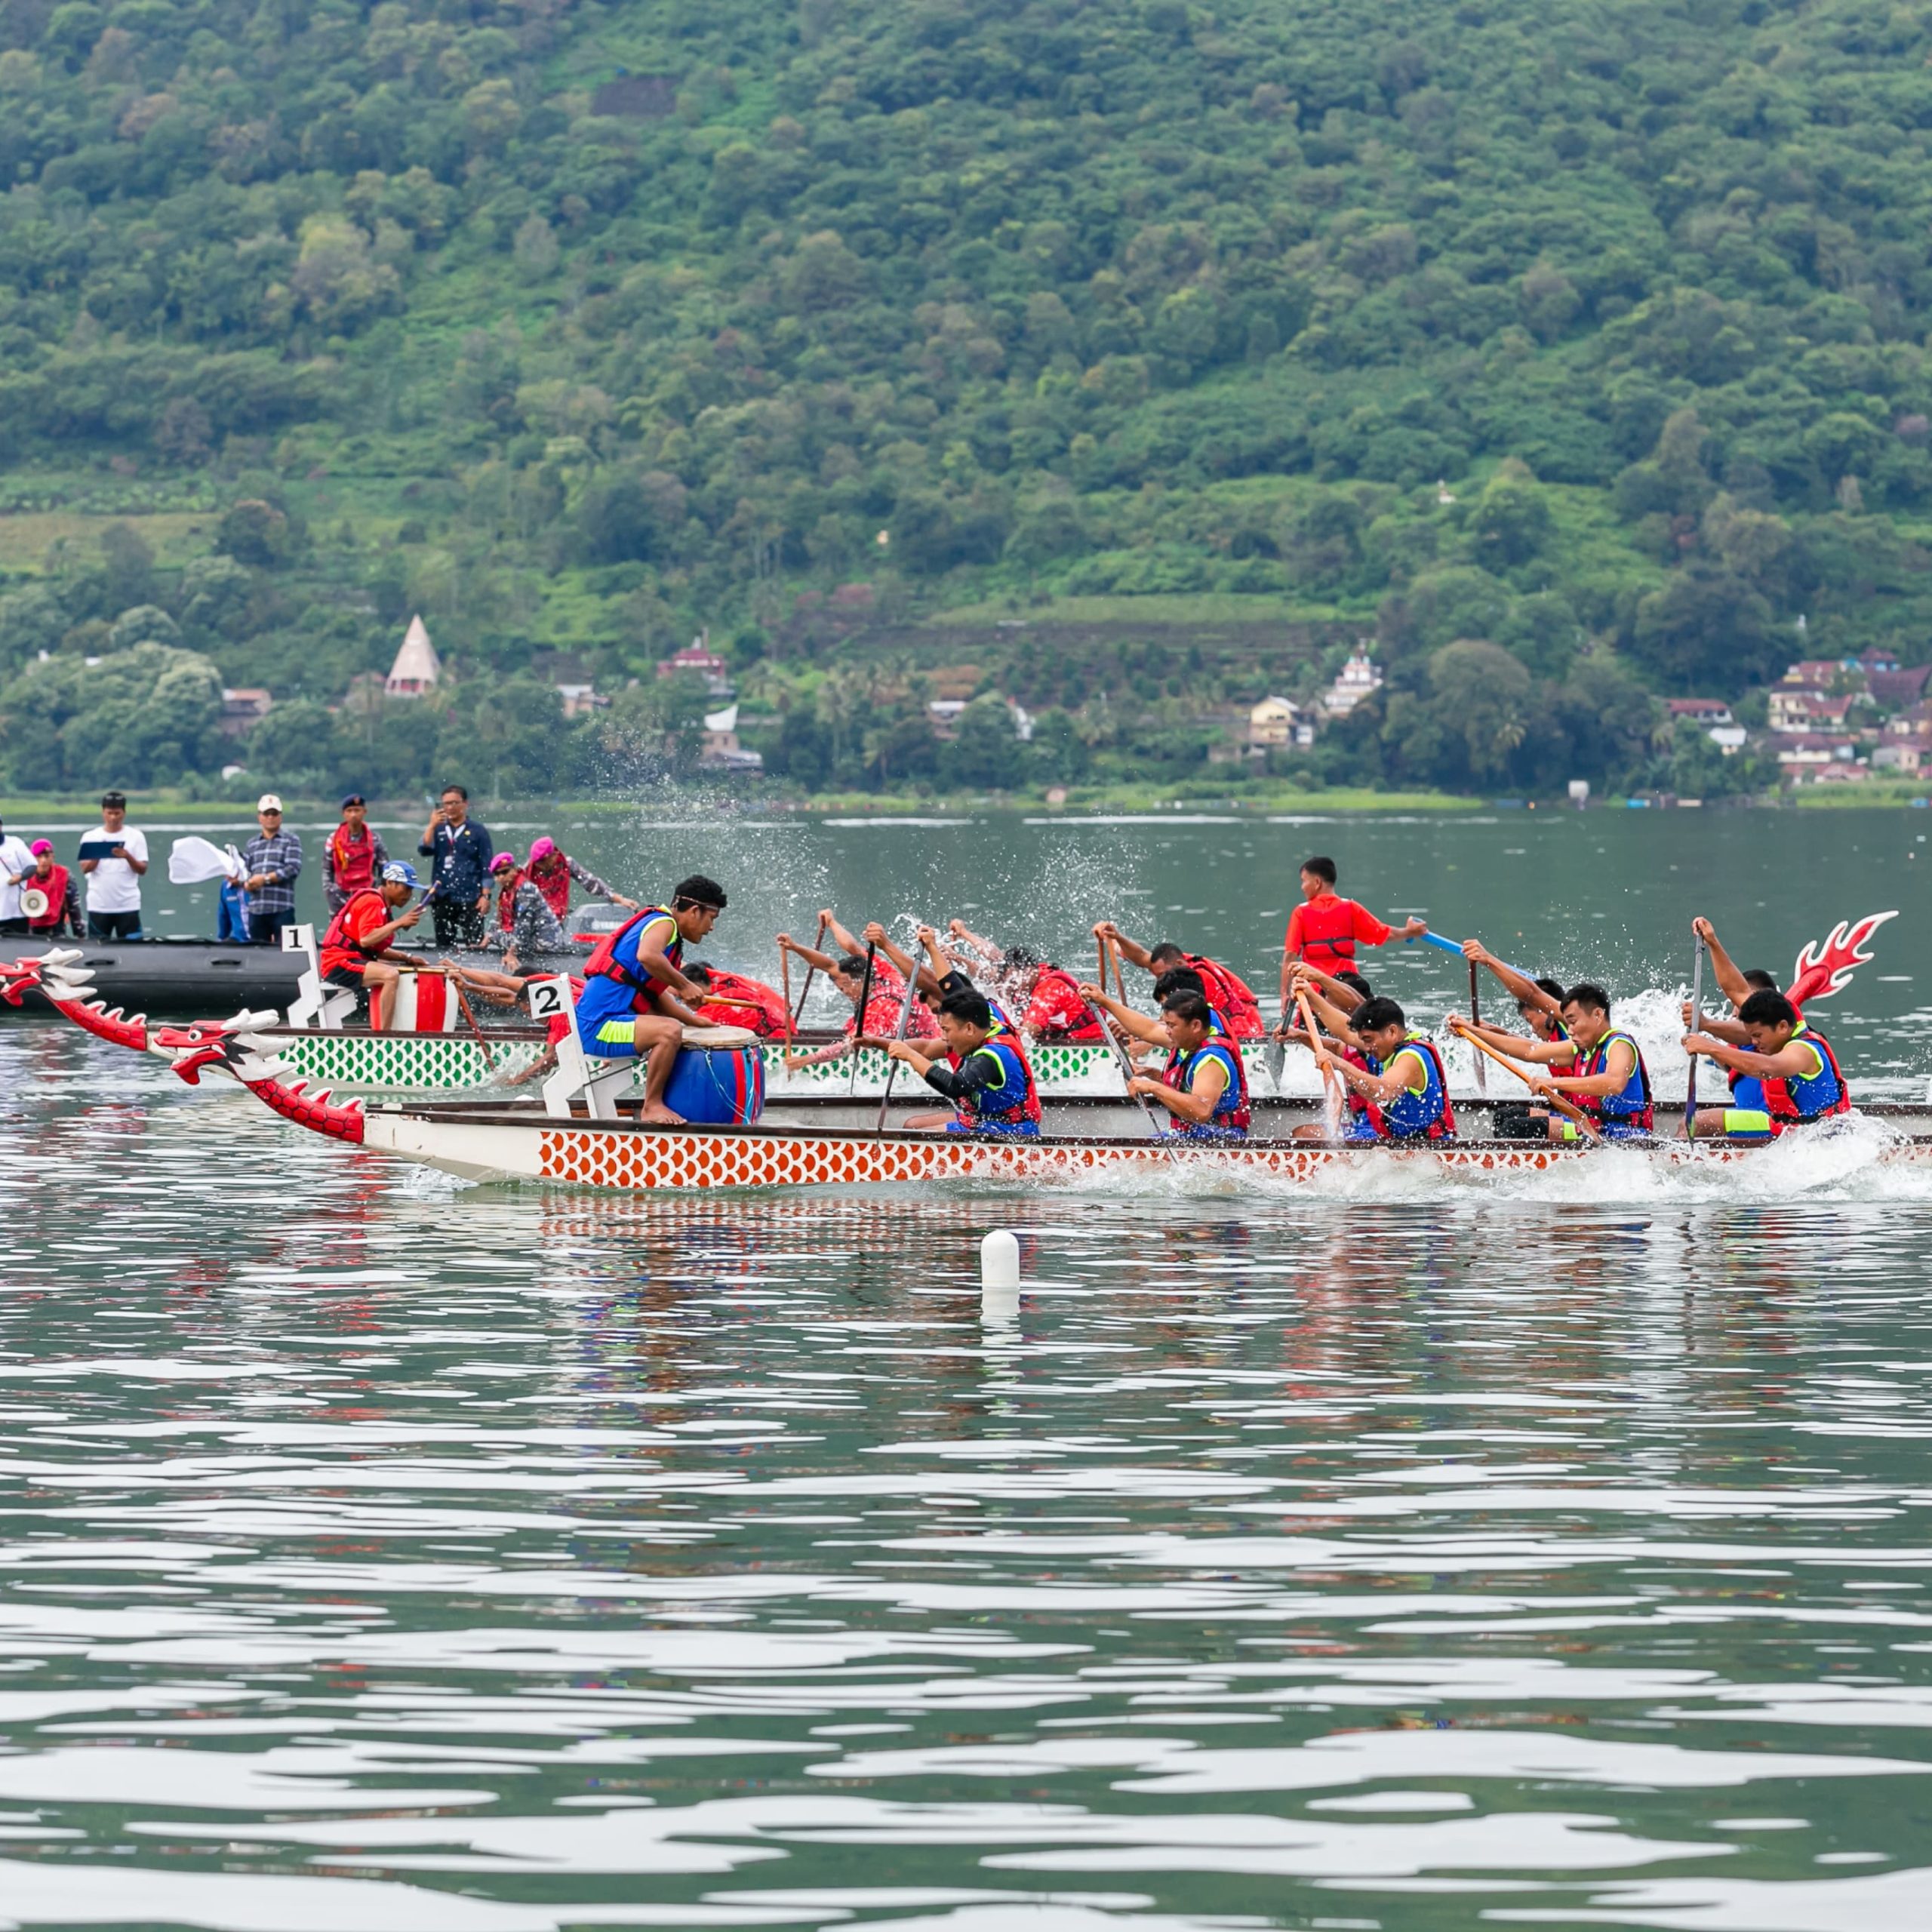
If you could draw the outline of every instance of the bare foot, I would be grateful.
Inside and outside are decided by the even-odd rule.
[[[642,1124],[670,1126],[685,1124],[685,1118],[660,1102],[648,1105],[640,1110],[639,1118]]]

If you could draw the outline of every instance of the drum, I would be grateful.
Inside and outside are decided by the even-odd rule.
[[[48,894],[38,887],[26,887],[21,891],[20,904],[23,915],[31,921],[45,918],[50,909],[51,903]]]
[[[750,1125],[761,1117],[764,1100],[764,1058],[753,1035],[745,1035],[750,1044],[712,1045],[697,1044],[697,1039],[717,1032],[737,1033],[743,1029],[688,1029],[664,1097],[665,1104],[689,1123],[711,1125]]]

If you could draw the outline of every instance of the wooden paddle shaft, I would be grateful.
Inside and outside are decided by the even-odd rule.
[[[1327,1057],[1319,1044],[1320,1038],[1305,988],[1297,988],[1295,995],[1297,1011],[1318,1059]],[[1341,1090],[1340,1097],[1345,1106],[1346,1100],[1346,1082],[1332,1066],[1322,1067],[1324,1088]]]
[[[1545,1086],[1540,1076],[1528,1072],[1464,1027],[1451,1029],[1482,1054],[1533,1088],[1543,1090],[1548,1104],[1574,1121],[1595,1140],[1602,1139],[1600,1131],[1583,1110]]]

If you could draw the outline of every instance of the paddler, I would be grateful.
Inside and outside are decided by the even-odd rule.
[[[821,929],[840,950],[835,955],[808,946],[782,932],[777,937],[778,946],[823,973],[854,1009],[841,1042],[798,1058],[794,1063],[802,1067],[823,1064],[845,1056],[862,1040],[890,1041],[897,1032],[900,1012],[905,995],[906,981],[889,957],[882,960],[874,955],[868,992],[866,949],[828,907],[820,912]],[[938,1037],[941,1030],[935,1019],[915,1001],[909,1030],[918,1038]]]
[[[1280,989],[1282,1015],[1285,1023],[1291,999],[1290,973],[1297,961],[1331,973],[1354,970],[1357,964],[1358,945],[1380,946],[1394,936],[1412,940],[1428,930],[1425,921],[1414,915],[1395,928],[1336,891],[1338,869],[1333,858],[1315,855],[1303,862],[1299,876],[1303,902],[1292,911],[1285,935]]]
[[[780,992],[755,979],[700,961],[685,967],[686,976],[704,990],[705,998],[697,1009],[698,1019],[706,1026],[733,1026],[746,1028],[764,1038],[786,1038],[790,1032],[788,1010]]]
[[[1106,1036],[1097,1014],[1081,994],[1077,977],[1025,946],[1002,948],[971,931],[956,918],[949,923],[952,937],[975,952],[996,971],[1020,1011],[1019,1026],[1029,1039],[1045,1043],[1099,1044]]]
[[[1256,997],[1249,986],[1229,968],[1206,956],[1192,955],[1171,940],[1145,949],[1124,934],[1112,921],[1102,921],[1092,928],[1097,940],[1116,946],[1121,957],[1159,977],[1171,969],[1183,968],[1199,975],[1208,1003],[1226,1019],[1231,1036],[1238,1040],[1263,1038],[1266,1031]]]
[[[1298,989],[1306,995],[1312,1014],[1338,1044],[1337,1048],[1297,1034],[1298,1043],[1311,1044],[1324,1078],[1331,1072],[1340,1078],[1350,1099],[1352,1109],[1342,1137],[1349,1143],[1438,1143],[1455,1138],[1457,1129],[1444,1061],[1435,1043],[1409,1026],[1403,1008],[1387,997],[1371,997],[1346,1012],[1321,995],[1304,978],[1291,984],[1290,997]],[[1326,1138],[1324,1128],[1297,1129],[1297,1139]]]
[[[577,1033],[586,1053],[606,1058],[638,1057],[647,1060],[646,1085],[640,1118],[648,1124],[678,1124],[682,1119],[665,1104],[663,1097],[681,1048],[683,1025],[694,1023],[706,991],[682,971],[683,948],[708,936],[728,902],[724,890],[706,876],[693,875],[675,886],[669,904],[646,907],[599,942],[585,964],[586,990],[577,1008]]]
[[[1763,969],[1739,970],[1720,941],[1709,919],[1700,916],[1693,920],[1694,931],[1706,947],[1718,987],[1732,1006],[1734,1017],[1728,1020],[1694,1012],[1688,999],[1683,1004],[1683,1020],[1687,1030],[1697,1029],[1732,1047],[1749,1047],[1752,1041],[1741,1022],[1741,1008],[1758,991],[1780,992],[1777,976]],[[1769,1118],[1762,1081],[1758,1076],[1728,1063],[1721,1064],[1730,1091],[1727,1114],[1737,1114],[1740,1121],[1755,1117]],[[1741,1125],[1734,1130],[1707,1129],[1701,1112],[1695,1130],[1699,1134],[1733,1131],[1736,1138],[1766,1138],[1770,1132]],[[1784,995],[1801,1019],[1801,1007],[1788,993]]]
[[[1805,1023],[1798,1010],[1783,994],[1768,989],[1752,992],[1738,1008],[1737,1021],[1749,1041],[1746,1047],[1737,1046],[1708,1031],[1686,1034],[1682,1044],[1687,1054],[1702,1055],[1737,1075],[1755,1081],[1763,1105],[1756,1108],[1731,1106],[1699,1109],[1694,1121],[1695,1137],[1749,1142],[1769,1140],[1794,1127],[1815,1123],[1851,1111],[1850,1091],[1830,1044]]]
[[[1164,1109],[1171,1118],[1170,1133],[1176,1137],[1195,1140],[1233,1141],[1246,1139],[1252,1121],[1251,1099],[1241,1051],[1202,992],[1183,987],[1171,988],[1162,997],[1161,1019],[1157,1022],[1088,983],[1078,989],[1083,998],[1107,1011],[1129,1037],[1168,1050],[1168,1057],[1158,1075],[1136,1074],[1126,1084],[1129,1095],[1148,1100]]]
[[[1605,1140],[1647,1138],[1654,1130],[1652,1086],[1641,1050],[1633,1037],[1612,1025],[1609,996],[1600,986],[1583,982],[1564,993],[1560,1014],[1563,1037],[1546,1039],[1512,1035],[1488,1026],[1473,1026],[1461,1015],[1449,1015],[1449,1025],[1475,1033],[1500,1051],[1537,1066],[1568,1067],[1567,1073],[1545,1075],[1532,1089],[1540,1094],[1559,1094],[1583,1110]],[[1552,1113],[1546,1124],[1552,1140],[1574,1140],[1580,1131],[1574,1124]]]
[[[946,1132],[1032,1137],[1040,1131],[1041,1107],[1033,1073],[1023,1047],[1014,1036],[995,1036],[992,1011],[983,995],[973,990],[950,993],[939,1008],[938,1025],[945,1051],[943,1057],[909,1041],[893,1039],[887,1049],[892,1057],[908,1065],[935,1091],[954,1104],[957,1112],[946,1124]]]
[[[371,1028],[386,1031],[392,1019],[400,971],[426,969],[428,962],[414,955],[391,953],[392,943],[400,932],[414,928],[423,915],[421,903],[402,910],[421,883],[414,868],[405,861],[390,861],[382,868],[377,885],[353,891],[328,927],[319,951],[318,968],[323,982],[368,995]]]
[[[1462,950],[1466,958],[1487,969],[1502,983],[1533,1035],[1547,1044],[1567,1040],[1561,1013],[1566,989],[1560,981],[1546,976],[1532,979],[1496,957],[1478,940],[1471,939],[1463,943]]]

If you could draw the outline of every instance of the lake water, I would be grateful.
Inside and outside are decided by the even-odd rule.
[[[213,1927],[233,1932],[540,1932],[574,1927],[879,1927],[943,1932],[1580,1924],[1905,1932],[1932,1924],[1932,1180],[1879,1167],[1878,1135],[1775,1149],[1731,1176],[1667,1182],[1625,1155],[1491,1186],[1326,1194],[1183,1186],[648,1201],[458,1185],[297,1133],[256,1104],[47,1024],[0,1024],[0,1149],[11,1203],[0,1244],[0,1926]],[[1300,856],[1327,849],[1367,900],[1609,986],[1661,1035],[1700,909],[1753,962],[1779,965],[1837,918],[1899,906],[1864,973],[1820,1014],[1861,1093],[1925,1091],[1922,814],[1507,814],[1438,823],[815,825],[724,821],[572,835],[587,858],[640,892],[702,866],[733,893],[715,956],[755,969],[780,918],[955,910],[1077,961],[1101,910],[1143,938],[1177,934],[1266,980]],[[1467,995],[1453,961],[1411,947],[1372,969],[1426,1023]],[[976,1247],[989,1226],[1021,1235],[1021,1294],[982,1295]]]

